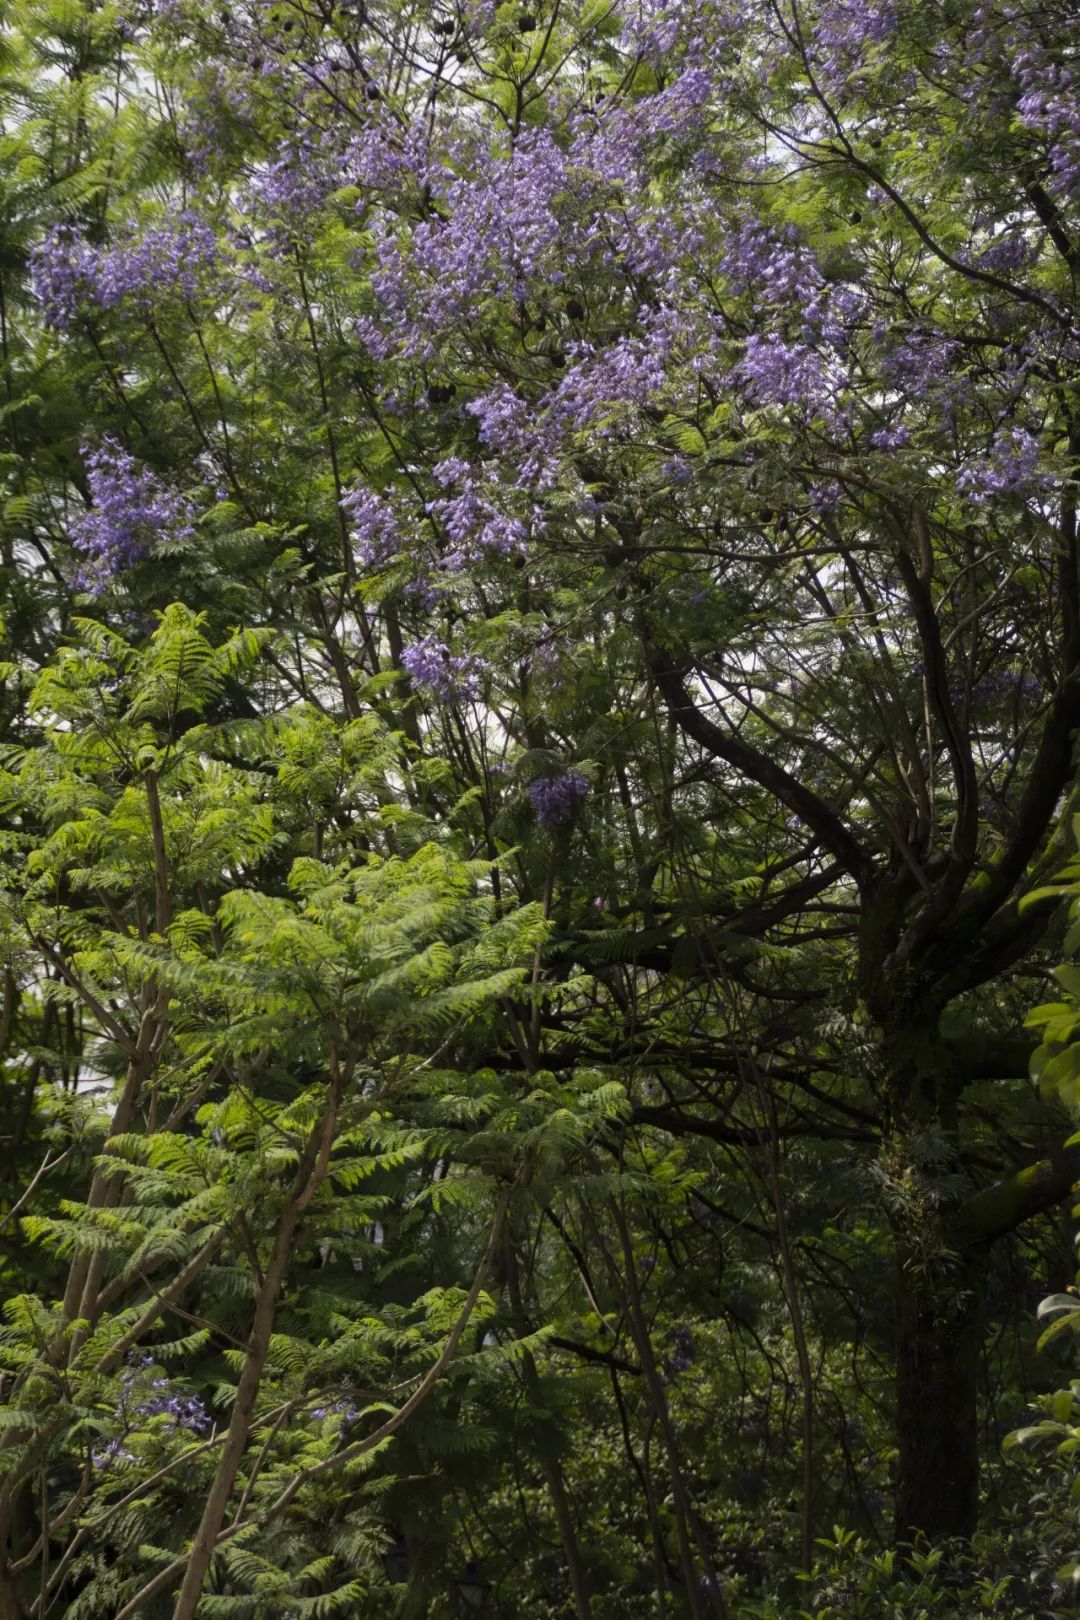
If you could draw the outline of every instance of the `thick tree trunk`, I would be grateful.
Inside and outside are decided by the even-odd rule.
[[[977,1376],[981,1326],[977,1292],[967,1267],[956,1265],[927,1268],[925,1255],[901,1257],[898,1291],[897,1424],[899,1459],[895,1519],[897,1540],[907,1541],[920,1532],[932,1540],[950,1537],[969,1538],[975,1529],[978,1505],[979,1466],[977,1412]]]
[[[884,1046],[888,1133],[884,1153],[895,1202],[892,1214],[897,1260],[896,1429],[899,1452],[894,1527],[898,1541],[909,1541],[919,1532],[932,1541],[951,1537],[970,1538],[977,1521],[979,1473],[977,1381],[981,1326],[978,1266],[965,1251],[960,1233],[962,1209],[967,1195],[958,1155],[958,1104],[964,1081],[955,1055],[941,1039],[934,1010],[911,1002],[886,1031]]]

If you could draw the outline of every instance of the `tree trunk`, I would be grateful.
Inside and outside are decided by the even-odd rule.
[[[955,1053],[941,1040],[935,1009],[910,1001],[884,1034],[888,1134],[883,1152],[894,1196],[892,1217],[897,1265],[896,1428],[899,1451],[894,1530],[901,1543],[919,1532],[931,1540],[972,1536],[977,1520],[979,1468],[977,1416],[977,1377],[981,1327],[978,1266],[964,1251],[960,1231],[962,1206],[968,1194],[958,1152],[958,1106],[964,1078]]]
[[[970,1538],[977,1521],[979,1470],[977,1414],[977,1379],[980,1326],[978,1295],[970,1269],[960,1264],[928,1266],[925,1251],[914,1254],[901,1251],[898,1284],[897,1421],[899,1460],[895,1516],[896,1539],[907,1542],[919,1531],[931,1540],[953,1537]]]

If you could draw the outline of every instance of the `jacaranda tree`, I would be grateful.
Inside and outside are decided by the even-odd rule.
[[[1060,950],[1060,869],[1070,849],[1080,665],[1076,500],[1080,447],[1080,28],[1068,0],[577,0],[495,6],[487,0],[46,1],[7,5],[0,59],[2,455],[4,1092],[8,1135],[0,1617],[490,1613],[721,1617],[846,1607],[832,1574],[862,1538],[971,1546],[947,1574],[989,1613],[1045,1607],[1067,1512],[1052,1481],[1031,1524],[1029,1476],[999,1453],[1032,1393],[1061,1381],[1035,1354],[1032,1305],[1070,1264],[1060,1214],[1080,1167],[1059,1094],[1031,1087],[1024,1020]],[[935,1551],[870,1568],[866,1604],[954,1614]],[[791,1580],[835,1524],[826,1572],[808,1597]]]

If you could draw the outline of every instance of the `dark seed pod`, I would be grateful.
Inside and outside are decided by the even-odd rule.
[[[434,27],[434,31],[437,35],[445,37],[451,36],[455,31],[456,23],[450,19],[435,23]]]
[[[528,561],[524,555],[519,553],[515,555],[512,561],[512,566],[518,570],[524,570]]]
[[[858,210],[853,210],[848,217],[851,224],[858,225],[862,219],[862,213]]]
[[[460,64],[465,64],[469,59],[468,52],[464,49],[459,49],[455,54],[456,61]]]
[[[576,298],[572,297],[566,301],[565,310],[568,317],[574,321],[579,321],[583,319],[585,315],[585,310],[581,302]]]
[[[524,33],[532,31],[536,28],[536,19],[531,13],[522,13],[518,19],[518,27],[520,32]]]
[[[621,601],[626,599],[628,595],[628,588],[625,582],[621,582],[617,585],[614,593],[617,599]]]
[[[451,385],[433,384],[427,388],[427,398],[432,405],[439,405],[448,403],[452,397],[454,391]]]
[[[617,568],[624,559],[624,553],[621,547],[617,546],[611,546],[604,551],[604,562],[606,567],[612,569]]]
[[[875,133],[869,137],[869,144],[873,150],[881,149],[882,141],[882,137],[878,134]]]
[[[566,356],[560,351],[553,351],[549,357],[552,365],[559,369],[565,367],[566,363]]]
[[[636,579],[636,583],[639,590],[644,594],[649,594],[655,589],[653,580],[648,576],[644,574],[639,574]]]
[[[366,96],[369,101],[375,102],[381,99],[381,92],[377,86],[373,84],[368,84],[366,91]]]

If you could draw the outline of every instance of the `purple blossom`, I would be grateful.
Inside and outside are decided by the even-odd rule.
[[[576,346],[578,359],[568,370],[551,399],[549,408],[550,426],[578,431],[599,425],[598,431],[606,437],[611,435],[620,417],[649,404],[664,387],[666,380],[666,334],[660,330],[653,330],[646,339],[620,338],[602,351],[585,342]]]
[[[827,414],[831,407],[833,384],[821,356],[806,344],[788,342],[775,332],[762,336],[753,333],[747,340],[744,356],[735,369],[735,377],[743,383],[750,402],[761,405],[775,405],[807,409],[819,414]]]
[[[210,226],[189,211],[179,215],[177,220],[150,227],[130,240],[121,241],[100,256],[94,275],[91,291],[94,300],[107,309],[128,300],[147,308],[155,298],[170,294],[187,300],[195,296],[201,271],[215,260],[217,249],[216,238]]]
[[[1022,235],[1007,234],[982,249],[976,256],[974,262],[980,267],[999,272],[1013,272],[1025,268],[1032,260],[1037,250],[1035,244]]]
[[[150,1381],[150,1388],[152,1392],[130,1409],[137,1415],[146,1418],[161,1416],[170,1417],[172,1429],[182,1428],[197,1433],[203,1433],[210,1425],[210,1418],[200,1397],[190,1394],[186,1395],[175,1390],[168,1378],[160,1377]]]
[[[487,394],[479,396],[468,403],[466,411],[477,419],[479,437],[482,443],[492,448],[504,448],[509,444],[519,444],[525,436],[531,419],[530,410],[523,399],[504,381],[499,381]]]
[[[96,249],[69,226],[55,227],[30,254],[31,284],[47,322],[61,330],[69,329],[80,307],[88,303],[109,309],[129,300],[146,309],[157,296],[172,295],[188,299],[195,295],[202,270],[215,259],[217,248],[213,230],[196,216],[187,211],[171,221],[134,233],[106,248]]]
[[[1023,92],[1016,104],[1017,115],[1024,126],[1047,142],[1052,188],[1065,198],[1071,198],[1080,188],[1080,88],[1071,68],[1058,54],[1052,55],[1028,38],[1012,62],[1012,70]]]
[[[842,505],[844,497],[843,487],[835,480],[828,481],[812,485],[808,490],[808,501],[811,511],[820,516],[834,512]]]
[[[105,1469],[109,1467],[115,1462],[131,1462],[135,1460],[133,1454],[124,1447],[122,1441],[117,1437],[103,1446],[91,1448],[90,1456],[92,1465],[95,1469]]]
[[[87,242],[71,226],[59,225],[51,230],[29,253],[29,266],[32,291],[41,306],[46,323],[62,331],[68,331],[87,296],[97,257]]]
[[[153,1358],[146,1352],[133,1351],[128,1356],[114,1415],[128,1431],[138,1426],[140,1420],[163,1417],[171,1421],[164,1427],[203,1434],[210,1426],[210,1418],[201,1397],[178,1389],[163,1375],[147,1377],[153,1365]],[[106,1445],[93,1451],[90,1458],[97,1469],[109,1466],[112,1462],[134,1460],[123,1444],[123,1437],[118,1436]]]
[[[870,442],[876,449],[891,450],[903,448],[910,442],[910,432],[903,423],[893,423],[878,428],[870,435]]]
[[[337,1417],[340,1421],[340,1428],[344,1429],[358,1421],[360,1414],[359,1409],[351,1399],[339,1398],[328,1404],[313,1408],[311,1414],[313,1421],[322,1422],[331,1417]]]
[[[811,51],[818,72],[833,93],[842,92],[851,85],[854,73],[872,52],[889,38],[896,25],[896,7],[892,0],[823,0],[819,10],[817,25],[813,31]]]
[[[486,661],[473,654],[452,654],[446,645],[429,633],[422,640],[403,650],[400,661],[414,687],[444,701],[474,698],[478,692],[480,678],[491,668]]]
[[[559,776],[538,778],[528,785],[527,792],[534,809],[537,821],[542,827],[553,828],[565,823],[571,816],[577,804],[589,791],[589,785],[585,777],[579,773],[571,770]]]
[[[334,184],[325,155],[309,137],[301,136],[280,143],[276,156],[257,171],[251,185],[252,195],[257,205],[280,221],[293,226],[302,224],[319,209]]]
[[[943,333],[916,327],[898,342],[890,344],[881,362],[881,372],[884,379],[909,399],[923,399],[954,384],[958,345]],[[884,324],[875,327],[875,337],[886,342],[890,334]]]
[[[500,488],[487,489],[481,483],[478,469],[458,457],[450,457],[434,468],[435,478],[448,493],[428,503],[426,511],[442,525],[451,548],[440,561],[444,572],[453,573],[492,554],[507,556],[521,553],[530,534],[539,532],[545,524],[540,508],[530,507],[516,513],[506,510],[508,492]],[[520,470],[519,487],[527,480],[529,463]]]
[[[1010,669],[1000,671],[986,676],[976,683],[972,690],[972,702],[976,707],[1004,699],[1017,699],[1026,703],[1037,702],[1042,695],[1042,684],[1034,674]]]
[[[72,544],[88,559],[78,583],[98,594],[117,573],[144,557],[154,539],[189,539],[194,533],[194,509],[187,498],[163,485],[150,469],[140,464],[112,438],[105,438],[97,449],[84,448],[83,453],[93,505],[71,524]]]
[[[365,486],[359,486],[341,500],[342,508],[349,513],[352,523],[352,532],[357,560],[365,567],[383,566],[397,556],[403,543],[396,513],[385,499]]]
[[[987,453],[973,458],[957,477],[957,487],[976,505],[984,505],[998,496],[1033,494],[1042,481],[1037,471],[1039,445],[1035,437],[1022,427],[1015,426],[996,434]]]
[[[722,269],[734,288],[748,296],[755,314],[766,314],[771,320],[780,313],[788,326],[794,314],[801,324],[805,341],[820,339],[843,350],[847,343],[848,327],[861,308],[860,296],[850,288],[827,281],[811,251],[799,241],[797,230],[790,225],[780,232],[758,221],[749,221],[727,238],[721,258]]]

